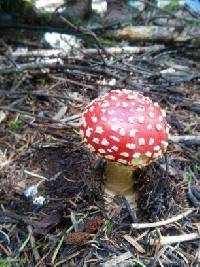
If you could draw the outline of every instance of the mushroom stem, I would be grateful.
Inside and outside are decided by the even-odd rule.
[[[107,165],[104,176],[105,180],[105,192],[112,196],[119,195],[124,195],[124,196],[133,194],[133,184],[134,186],[133,177],[133,168],[130,166],[125,166],[121,164],[115,162],[107,161]]]

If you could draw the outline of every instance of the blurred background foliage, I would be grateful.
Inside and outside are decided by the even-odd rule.
[[[19,14],[23,9],[24,11],[24,8],[30,5],[31,5],[32,0],[31,2],[31,0],[0,0],[0,12],[3,13],[9,13],[14,15]]]

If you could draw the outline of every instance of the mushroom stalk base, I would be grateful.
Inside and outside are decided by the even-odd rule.
[[[133,177],[133,168],[132,168],[128,166],[124,166],[121,164],[120,164],[113,162],[107,162],[107,165],[104,176],[105,180],[105,190],[112,193],[114,195],[128,195],[132,193],[133,193],[133,184],[134,186]]]

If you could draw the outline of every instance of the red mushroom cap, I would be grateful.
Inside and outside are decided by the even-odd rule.
[[[165,112],[159,107],[158,103],[154,103],[147,97],[145,97],[137,92],[123,89],[125,90],[113,90],[94,100],[88,105],[83,114],[81,129],[81,134],[83,138],[83,142],[87,144],[90,149],[98,155],[110,160],[118,162],[127,165],[131,165],[135,168],[147,165],[153,160],[162,155],[166,150],[168,144],[167,140],[169,136],[169,125],[167,124]]]

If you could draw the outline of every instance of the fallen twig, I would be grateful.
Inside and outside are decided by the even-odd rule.
[[[183,135],[181,136],[171,136],[170,139],[173,143],[180,143],[180,142],[196,144],[200,144],[200,135]]]
[[[126,54],[138,54],[143,53],[156,52],[161,50],[165,48],[165,46],[163,45],[154,45],[150,46],[146,46],[144,47],[136,46],[135,47],[133,46],[115,47],[110,47],[104,48],[106,52],[110,54],[114,54],[116,55],[125,53]],[[97,49],[90,48],[92,49],[83,49],[83,52],[86,54],[91,55],[95,55],[98,53]]]
[[[30,236],[30,240],[31,246],[33,250],[33,254],[36,262],[40,261],[41,259],[40,255],[36,246],[35,238],[34,238],[33,234],[33,230],[32,226],[28,225],[27,228]]]
[[[58,57],[62,58],[70,55],[68,54],[71,54],[67,51],[62,50],[64,49],[40,49],[38,50],[19,51],[15,51],[11,53],[13,58],[24,57]],[[149,52],[156,52],[161,50],[165,48],[165,46],[163,45],[153,45],[151,46],[134,46],[114,47],[106,47],[104,48],[107,53],[114,54],[124,54],[122,53],[129,54],[137,54]],[[82,49],[83,54],[88,55],[97,55],[98,53],[98,49],[93,48],[90,48],[86,49]],[[2,56],[0,56],[0,60],[1,59],[5,58]]]
[[[76,32],[84,34],[88,36],[92,37],[92,39],[96,42],[97,48],[98,53],[105,65],[106,67],[106,62],[103,56],[103,52],[106,57],[108,57],[109,56],[105,49],[104,48],[99,41],[96,35],[93,31],[83,28],[82,26],[78,27],[65,18],[66,17],[60,16],[60,19],[64,22],[65,22],[66,25],[71,27]]]
[[[0,74],[20,73],[21,72],[28,70],[45,69],[57,69],[75,70],[82,71],[84,74],[85,72],[94,73],[100,75],[106,75],[106,76],[118,79],[120,77],[119,76],[105,69],[99,69],[92,67],[78,65],[62,64],[58,63],[60,62],[54,63],[49,63],[44,62],[40,63],[26,63],[18,65],[18,69],[17,69],[13,67],[4,67],[0,68]]]
[[[65,119],[64,123],[60,120],[55,120],[51,118],[44,117],[39,115],[33,114],[26,111],[20,110],[15,108],[11,108],[8,106],[0,106],[0,110],[4,110],[12,112],[16,112],[31,118],[34,118],[42,120],[51,122],[60,124],[65,124],[67,126],[77,127],[81,125],[80,124],[79,122],[73,122],[71,121],[76,120],[81,117],[80,114],[65,118]]]
[[[131,237],[131,236],[126,234],[126,235],[123,236],[125,240],[131,244],[135,249],[141,253],[145,253],[145,249],[134,239],[136,238]]]
[[[182,31],[178,31],[176,27],[158,26],[128,26],[124,28],[116,30],[109,30],[105,32],[105,35],[111,37],[122,40],[123,39],[128,40],[133,42],[137,41],[142,42],[140,41],[147,42],[152,41],[157,42],[155,41],[167,43],[172,42],[181,42],[183,43],[188,42],[196,38],[200,35],[200,31],[198,25],[195,29],[195,27],[185,27]]]
[[[160,241],[159,239],[159,243],[161,246],[168,245],[176,243],[178,243],[192,241],[198,239],[200,239],[200,234],[198,233],[193,233],[189,234],[185,234],[176,236],[161,236]]]
[[[194,212],[195,209],[190,209],[188,210],[183,213],[176,216],[172,218],[170,218],[166,220],[161,221],[152,223],[135,223],[131,224],[132,228],[135,229],[136,229],[153,228],[163,226],[168,224],[173,223],[186,217],[193,212]]]

